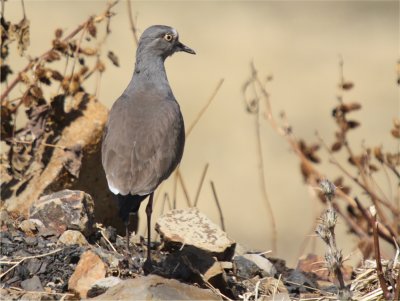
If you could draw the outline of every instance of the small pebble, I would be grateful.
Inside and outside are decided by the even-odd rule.
[[[26,244],[29,246],[35,246],[37,245],[37,241],[36,237],[25,237],[24,239]]]

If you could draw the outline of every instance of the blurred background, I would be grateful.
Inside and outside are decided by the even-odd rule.
[[[335,124],[330,112],[337,103],[340,54],[344,60],[344,76],[355,83],[355,87],[346,95],[347,100],[362,103],[362,110],[351,114],[362,123],[359,129],[350,133],[355,150],[360,150],[363,142],[369,146],[383,145],[388,151],[397,151],[400,145],[389,134],[393,118],[399,115],[399,89],[397,84],[396,63],[399,57],[399,1],[374,2],[366,1],[261,1],[255,2],[203,1],[132,1],[132,11],[139,34],[152,24],[163,24],[175,27],[179,31],[181,41],[196,51],[196,56],[179,52],[165,62],[170,83],[182,110],[187,127],[192,123],[211,95],[220,79],[225,79],[214,100],[188,138],[180,170],[193,201],[205,164],[210,164],[197,206],[215,222],[219,223],[218,213],[210,185],[210,179],[214,182],[225,220],[226,229],[230,236],[246,248],[266,251],[271,249],[271,226],[261,188],[254,116],[246,112],[241,88],[250,76],[250,62],[253,61],[261,77],[273,76],[273,80],[268,84],[274,115],[284,110],[296,136],[304,138],[307,142],[316,141],[316,129],[329,144],[334,141]],[[286,259],[292,266],[301,254],[312,250],[312,243],[303,249],[301,244],[313,234],[313,225],[322,208],[312,189],[304,185],[296,156],[291,152],[287,142],[274,132],[262,118],[260,126],[267,192],[276,219],[278,234],[278,253],[271,255]],[[28,54],[38,56],[49,48],[56,28],[62,28],[67,34],[89,16],[103,12],[106,1],[45,1],[25,0],[26,14],[31,23],[31,43]],[[103,47],[104,57],[110,49],[119,57],[120,68],[107,63],[98,94],[99,100],[108,107],[117,99],[130,81],[134,65],[136,47],[130,27],[126,1],[120,1],[113,10],[117,14],[111,21],[111,34]],[[354,251],[356,239],[345,233],[345,222],[340,222],[338,244],[347,256]],[[5,12],[9,21],[18,22],[23,16],[20,1],[6,1]],[[335,167],[327,162],[321,170],[331,179],[339,174]],[[14,67],[17,71],[26,64],[26,58],[12,57]],[[161,195],[165,192],[172,194],[173,182],[170,178],[162,187]],[[182,191],[178,188],[177,207],[186,207]],[[317,253],[323,254],[323,243],[316,238],[315,245]],[[161,196],[154,211],[159,216]],[[95,91],[91,88],[90,82],[85,84],[88,91]],[[140,214],[144,216],[144,205]]]

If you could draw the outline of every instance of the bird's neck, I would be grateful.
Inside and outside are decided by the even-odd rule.
[[[158,92],[164,94],[172,95],[172,91],[170,87],[165,69],[164,62],[164,58],[156,56],[151,56],[141,55],[136,61],[134,73],[131,82],[130,86],[133,88],[134,86],[139,87],[138,83],[140,82],[140,87],[147,90],[151,89],[154,92]]]

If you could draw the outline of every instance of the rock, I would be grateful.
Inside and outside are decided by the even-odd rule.
[[[10,217],[7,211],[5,210],[1,210],[0,213],[0,225],[1,227],[5,226],[10,223]]]
[[[81,191],[63,190],[52,194],[41,197],[38,201],[34,203],[30,209],[31,218],[35,218],[41,220],[46,227],[56,231],[61,234],[68,229],[81,231],[84,235],[88,236],[93,232],[94,214],[94,204],[91,196]]]
[[[196,208],[190,208],[188,209],[181,209],[171,210],[159,218],[156,224],[156,229],[159,233],[163,241],[166,248],[176,249],[183,245],[186,246],[193,246],[211,254],[221,261],[230,261],[233,256],[235,248],[235,242],[229,238],[226,233],[222,231],[219,227],[210,220]]]
[[[91,288],[87,293],[87,298],[92,298],[104,293],[106,291],[110,288],[122,282],[121,278],[116,277],[112,276],[111,277],[107,277],[99,280],[95,282]]]
[[[285,280],[287,281],[286,283],[286,287],[289,293],[292,294],[298,294],[310,292],[313,293],[319,288],[318,284],[316,280],[316,275],[312,273],[305,273],[298,270],[291,270],[289,274],[287,276]]]
[[[107,290],[107,292],[93,299],[96,300],[221,300],[221,298],[208,289],[202,289],[197,287],[182,283],[174,279],[168,279],[153,275],[126,280],[115,286]]]
[[[266,276],[260,268],[252,261],[242,256],[235,256],[233,260],[234,267],[235,273],[237,276],[243,279],[250,279],[258,275],[262,276],[260,277]]]
[[[92,250],[111,268],[118,268],[120,261],[124,260],[124,256],[118,253],[108,251],[100,247],[98,247]]]
[[[38,244],[37,239],[37,238],[33,236],[34,237],[29,236],[27,237],[25,237],[23,238],[27,246],[36,246]]]
[[[31,278],[25,280],[21,282],[21,288],[27,291],[42,291],[44,290],[39,277],[35,275]]]
[[[19,229],[25,233],[28,234],[36,234],[40,228],[44,227],[44,225],[40,220],[36,219],[29,219],[22,221],[19,225]]]
[[[266,276],[274,276],[276,273],[277,272],[273,264],[266,258],[258,254],[244,254],[243,257],[253,262],[254,263],[268,275]]]
[[[76,244],[80,246],[86,246],[90,244],[88,242],[81,232],[74,230],[67,230],[59,237],[58,242],[59,243],[66,245],[72,245]]]
[[[48,148],[44,145],[38,150],[50,160],[44,166],[42,162],[37,162],[30,167],[35,171],[29,174],[33,176],[28,181],[24,180],[22,181],[11,179],[7,184],[8,196],[1,200],[5,201],[4,208],[9,212],[16,213],[18,216],[23,215],[28,216],[30,206],[42,195],[47,191],[57,191],[66,188],[75,179],[74,175],[70,174],[66,167],[69,163],[70,159],[68,155],[68,150],[73,150],[78,143],[83,150],[83,158],[87,157],[93,150],[100,145],[103,130],[107,120],[108,111],[106,107],[96,99],[90,97],[85,103],[61,130],[60,138],[56,143],[57,147],[51,148],[51,157],[47,152]],[[81,171],[86,168],[82,166],[79,178],[84,177],[91,178],[97,173],[90,169],[90,176],[88,177],[89,171],[83,176]],[[99,185],[94,185],[92,189],[102,190]],[[97,161],[98,170],[100,175],[101,164]],[[109,190],[104,186],[105,190]]]
[[[224,272],[224,270],[220,262],[216,261],[204,274],[204,278],[208,281],[213,278],[222,275]]]
[[[204,274],[213,266],[216,261],[217,260],[208,253],[203,250],[194,247],[189,245],[190,246],[185,246],[182,250],[178,250],[174,252],[169,253],[166,257],[162,262],[162,267],[159,269],[160,271],[159,275],[169,278],[179,279],[183,281],[190,282],[199,277],[198,273]]]
[[[235,249],[235,256],[238,256],[248,253],[248,251],[244,246],[239,243],[237,243]]]
[[[37,258],[34,258],[26,260],[26,268],[28,269],[29,273],[33,275],[37,274],[40,270],[43,264],[47,265],[46,264],[42,262]]]
[[[74,272],[70,278],[68,282],[68,288],[78,293],[81,298],[86,298],[88,291],[96,281],[105,277],[106,273],[106,267],[100,257],[90,250],[83,253]]]
[[[42,237],[42,238],[47,240],[56,241],[59,236],[59,233],[56,231],[52,229],[46,228],[41,228],[39,231],[38,235]]]
[[[302,256],[299,260],[296,268],[300,271],[304,272],[309,273],[311,272],[316,274],[317,275],[319,280],[322,280],[329,281],[329,271],[326,267],[324,258],[315,254],[307,254],[307,256]]]

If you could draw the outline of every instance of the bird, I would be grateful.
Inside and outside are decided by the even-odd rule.
[[[196,54],[194,50],[180,42],[177,30],[172,27],[164,25],[153,25],[146,29],[140,37],[136,53],[136,60],[133,75],[127,87],[122,94],[114,103],[111,108],[104,132],[101,150],[102,156],[102,164],[110,191],[117,196],[119,215],[126,227],[127,250],[129,254],[129,216],[132,212],[137,214],[142,201],[149,197],[146,209],[148,236],[147,241],[147,258],[145,264],[151,265],[150,243],[151,239],[151,218],[154,192],[161,182],[167,179],[179,164],[183,155],[185,140],[185,130],[183,117],[178,103],[174,96],[168,80],[164,64],[166,58],[177,52],[185,52],[191,54]]]

